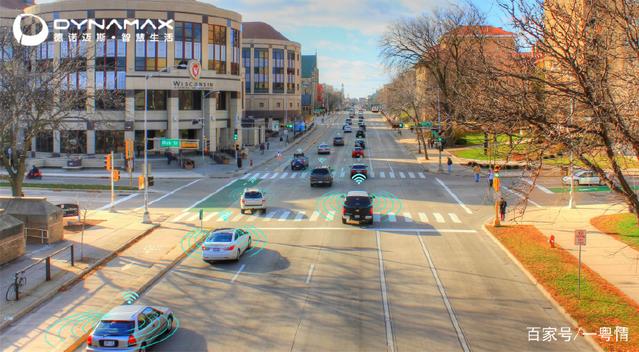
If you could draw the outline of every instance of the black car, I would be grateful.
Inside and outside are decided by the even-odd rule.
[[[352,125],[352,120],[350,119],[346,119],[345,122],[345,124],[350,125]]]
[[[362,130],[358,130],[356,133],[356,138],[364,138],[366,137],[365,133],[366,132]]]
[[[355,148],[356,147],[359,147],[363,149],[366,149],[366,145],[364,140],[362,139],[356,139],[354,143]]]
[[[370,196],[366,191],[350,191],[344,198],[342,217],[342,223],[345,224],[349,221],[355,221],[359,223],[373,224],[373,202],[374,196]]]
[[[345,145],[344,138],[340,136],[337,136],[333,138],[333,145],[336,146],[343,146]]]
[[[333,181],[333,177],[330,168],[325,166],[324,166],[313,169],[310,174],[310,183],[311,187],[319,185],[323,185],[332,186]]]

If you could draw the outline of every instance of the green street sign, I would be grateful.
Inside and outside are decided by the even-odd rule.
[[[162,138],[160,141],[160,147],[165,148],[179,148],[180,146],[180,140],[178,139],[170,139]]]
[[[423,121],[419,123],[419,126],[422,127],[431,128],[432,126],[432,122],[428,121]]]

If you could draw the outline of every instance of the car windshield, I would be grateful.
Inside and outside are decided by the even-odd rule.
[[[357,196],[346,197],[345,205],[349,207],[368,207],[371,205],[371,201],[369,197]]]
[[[333,139],[338,140],[342,140],[342,137],[336,137]]]
[[[353,164],[352,169],[359,170],[365,169],[367,168],[366,165],[354,165]]]
[[[206,242],[232,242],[232,240],[233,234],[231,233],[221,232],[223,233],[215,233],[211,235],[207,238]]]
[[[262,193],[260,192],[254,191],[244,192],[244,197],[248,199],[257,199],[262,198]]]
[[[99,323],[94,332],[94,335],[101,336],[127,336],[133,333],[135,328],[134,321],[122,321],[108,320],[104,320]]]
[[[315,169],[312,171],[312,175],[327,175],[329,174],[329,170],[324,168],[320,168],[322,169]]]

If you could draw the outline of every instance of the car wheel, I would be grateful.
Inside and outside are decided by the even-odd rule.
[[[138,351],[141,352],[146,352],[147,350],[146,343],[143,343]]]
[[[235,261],[239,261],[240,260],[241,252],[239,248],[238,247],[237,253],[237,257],[236,255]]]
[[[263,208],[262,211],[265,216],[267,212],[267,209],[265,208]]]
[[[167,319],[167,325],[166,332],[167,334],[171,332],[173,328],[173,317],[171,316],[170,315]]]
[[[342,224],[346,224],[348,222],[344,219],[342,219]]]
[[[253,238],[249,237],[247,248],[248,249],[252,248],[252,239]]]
[[[245,214],[245,210],[244,209],[240,209],[240,213],[243,214]]]

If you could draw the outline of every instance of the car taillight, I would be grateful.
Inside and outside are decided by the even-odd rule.
[[[369,215],[373,215],[373,208],[371,208],[373,207],[369,208]]]
[[[242,204],[245,204],[245,200],[243,198],[241,201]]]
[[[93,342],[93,338],[92,335],[89,335],[87,339],[87,345],[90,346],[91,346]]]
[[[346,208],[343,208],[342,210],[342,214],[345,215],[346,211]]]
[[[132,335],[130,335],[128,339],[128,345],[129,347],[137,345],[137,341],[135,337]]]
[[[207,247],[204,245],[202,245],[201,249],[205,251],[206,249],[207,251]]]
[[[235,246],[233,245],[232,245],[228,247],[227,246],[226,250],[234,250]]]

